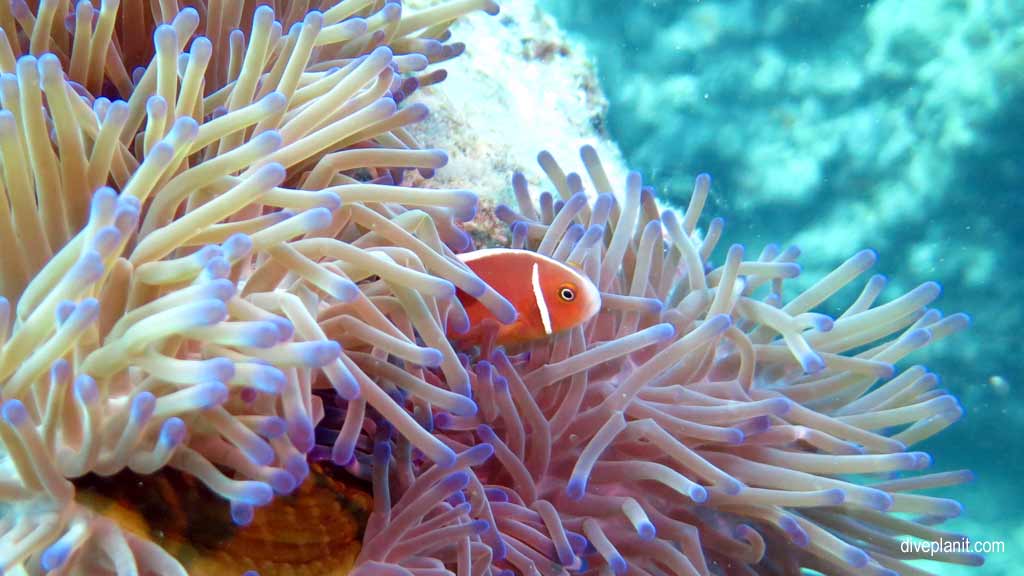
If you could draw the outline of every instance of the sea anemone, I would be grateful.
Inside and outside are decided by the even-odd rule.
[[[71,569],[100,573],[186,573],[219,573],[235,564],[198,568],[162,548],[169,535],[126,526],[92,498],[97,476],[175,470],[195,479],[229,504],[233,522],[244,526],[278,494],[292,493],[309,474],[308,455],[317,444],[315,426],[328,410],[310,390],[324,386],[349,402],[348,427],[328,447],[335,462],[349,463],[365,407],[385,415],[428,456],[445,465],[455,459],[451,449],[423,430],[352,357],[355,353],[445,368],[452,386],[466,394],[469,381],[450,348],[429,348],[413,336],[413,327],[430,343],[459,312],[455,286],[492,304],[503,319],[514,313],[508,303],[448,256],[470,242],[455,222],[473,217],[477,197],[466,190],[423,190],[402,185],[414,170],[427,175],[447,162],[444,152],[422,148],[404,128],[426,117],[424,105],[405,101],[415,89],[444,79],[444,71],[424,69],[460,53],[462,45],[447,43],[451,21],[472,10],[497,11],[489,0],[459,0],[409,15],[398,2],[351,1],[308,12],[309,3],[286,3],[278,9],[255,2],[177,2],[76,4],[45,0],[35,5],[17,2],[0,5],[0,152],[4,169],[0,229],[9,252],[3,259],[0,311],[0,442],[0,494],[5,503],[0,528],[0,571],[6,574]],[[462,395],[463,403],[438,403],[454,411],[476,407]],[[321,573],[325,565],[315,558],[304,560]],[[330,341],[324,331],[346,333]]]
[[[913,475],[932,463],[928,454],[907,449],[945,428],[963,414],[955,398],[937,387],[937,378],[919,365],[897,372],[895,364],[914,351],[967,326],[968,317],[927,308],[941,290],[928,282],[887,303],[877,301],[887,281],[876,274],[845,307],[831,300],[873,266],[877,255],[865,249],[790,299],[784,281],[799,276],[798,249],[767,245],[756,259],[745,259],[742,245],[729,246],[719,267],[709,262],[724,229],[722,219],[712,219],[702,233],[697,227],[710,189],[710,178],[699,176],[684,214],[662,209],[634,172],[616,194],[592,147],[581,151],[593,191],[589,196],[579,174],[565,174],[548,152],[538,158],[558,195],[542,193],[536,206],[521,174],[512,179],[518,207],[498,206],[497,215],[511,225],[512,247],[531,249],[582,268],[602,291],[603,311],[590,323],[518,351],[485,346],[464,359],[480,409],[474,416],[440,410],[432,419],[433,432],[458,454],[453,467],[418,462],[406,442],[379,419],[372,457],[374,506],[356,574],[491,573],[542,574],[796,574],[806,567],[828,574],[926,574],[906,561],[925,555],[908,553],[901,539],[961,539],[933,526],[962,512],[958,502],[910,492],[965,482],[971,475],[965,471]],[[930,555],[932,560],[977,566],[982,558],[964,551]],[[835,319],[814,309],[839,310]]]
[[[931,526],[960,511],[953,501],[906,492],[966,481],[966,472],[896,477],[928,466],[928,455],[905,450],[954,422],[962,410],[921,366],[895,373],[894,362],[966,325],[966,317],[926,309],[939,290],[928,283],[888,303],[875,305],[886,281],[877,275],[835,319],[814,311],[872,265],[875,254],[863,251],[788,301],[783,281],[798,275],[797,251],[769,246],[752,262],[733,246],[718,269],[708,265],[723,229],[720,219],[697,231],[710,182],[701,176],[684,216],[663,210],[635,173],[616,196],[592,148],[582,151],[594,195],[544,153],[540,160],[559,196],[541,193],[536,207],[521,175],[512,179],[519,206],[494,211],[511,225],[511,246],[537,251],[582,269],[602,291],[603,310],[586,325],[519,349],[454,347],[449,338],[470,328],[457,289],[485,304],[502,323],[514,321],[516,309],[454,257],[474,246],[461,224],[476,214],[474,193],[412,186],[447,162],[444,152],[422,148],[405,128],[427,115],[408,95],[445,77],[428,67],[463,51],[449,40],[449,24],[469,11],[498,9],[490,0],[457,0],[410,14],[396,1],[296,2],[78,2],[0,3],[0,156],[3,168],[0,241],[12,248],[0,267],[0,438],[0,569],[5,573],[216,574],[245,571],[364,575],[621,573],[652,574],[796,573],[802,565],[830,573],[915,573],[897,539],[954,537]],[[179,534],[129,518],[132,494],[151,491],[199,500],[240,526],[228,548],[197,548],[199,527],[168,522]],[[319,471],[316,462],[369,482],[373,499]],[[932,559],[972,564],[978,557],[952,552]]]

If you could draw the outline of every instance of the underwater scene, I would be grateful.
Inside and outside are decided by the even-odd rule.
[[[1024,575],[1024,505],[1019,496],[1024,412],[1014,393],[1024,375],[1013,338],[1024,317],[1019,276],[1024,127],[1024,5],[1016,0],[755,1],[751,0],[10,0],[0,7],[0,576],[147,576],[894,576]]]

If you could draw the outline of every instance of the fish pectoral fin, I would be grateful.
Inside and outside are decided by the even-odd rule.
[[[496,346],[499,335],[501,331],[501,324],[495,320],[488,318],[473,326],[464,334],[451,336],[452,342],[459,348],[467,349],[475,346],[479,348],[479,358],[490,358]]]
[[[502,325],[493,318],[485,318],[477,324],[472,326],[467,332],[460,334],[450,335],[453,341],[461,343],[480,343],[489,338],[495,338],[501,329]]]

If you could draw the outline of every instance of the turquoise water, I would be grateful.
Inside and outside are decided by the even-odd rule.
[[[890,278],[889,297],[931,278],[942,283],[945,291],[937,306],[947,313],[965,311],[973,317],[973,327],[910,359],[936,371],[965,405],[965,418],[921,448],[935,455],[935,469],[972,468],[978,477],[972,485],[935,494],[960,499],[967,511],[948,526],[980,540],[1002,541],[1006,552],[990,554],[983,569],[926,566],[943,574],[1024,575],[1024,501],[1019,492],[1024,415],[1019,397],[1024,378],[1017,335],[1024,322],[1022,300],[1024,185],[1024,3],[1014,0],[889,0],[874,2],[795,0],[773,3],[744,0],[731,2],[542,0],[542,4],[592,56],[610,103],[604,127],[621,147],[630,167],[641,171],[664,197],[686,202],[694,175],[706,171],[714,177],[712,214],[726,217],[726,239],[757,251],[769,241],[799,244],[806,277],[817,277],[862,247],[876,248],[880,255],[878,270]]]

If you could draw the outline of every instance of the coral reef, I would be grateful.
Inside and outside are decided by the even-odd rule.
[[[662,210],[635,172],[617,193],[594,147],[582,148],[590,188],[543,152],[539,161],[556,193],[532,194],[523,175],[512,177],[515,206],[497,206],[492,215],[510,225],[509,244],[579,266],[602,291],[602,311],[582,327],[518,348],[453,348],[451,336],[471,328],[456,289],[481,302],[503,324],[515,320],[517,309],[455,257],[475,245],[463,226],[477,214],[478,197],[468,190],[413,187],[448,162],[444,151],[422,148],[408,128],[427,115],[414,93],[445,78],[433,65],[459,55],[465,47],[450,41],[450,24],[469,12],[498,10],[491,0],[457,0],[412,11],[395,1],[133,3],[44,0],[0,4],[0,153],[3,169],[0,233],[11,252],[2,261],[0,313],[0,569],[5,574],[212,574],[238,572],[381,575],[621,573],[658,574],[779,573],[808,567],[838,574],[914,574],[898,539],[956,537],[933,526],[961,510],[956,502],[909,492],[966,481],[965,471],[907,476],[931,464],[927,454],[906,450],[954,422],[963,411],[923,367],[894,368],[908,354],[965,326],[967,317],[928,310],[939,289],[929,282],[887,303],[877,301],[885,279],[873,276],[835,319],[814,311],[873,265],[874,253],[862,251],[794,296],[785,290],[800,271],[797,250],[768,246],[755,260],[733,245],[718,268],[709,263],[724,228],[719,219],[698,230],[711,181],[700,176],[684,214]],[[130,493],[177,493],[171,515],[155,526]],[[372,499],[343,483],[338,468],[370,484]],[[525,46],[527,57],[544,59],[560,52],[539,43]],[[197,500],[211,511],[192,526],[186,505]],[[977,565],[977,555],[951,553],[932,559]]]
[[[540,149],[573,150],[589,144],[600,152],[610,176],[618,182],[626,173],[616,144],[608,139],[605,124],[608,103],[599,85],[592,64],[583,50],[571,49],[568,41],[549,15],[538,8],[533,0],[519,0],[504,4],[498,17],[466,19],[453,25],[453,33],[467,44],[467,51],[457,59],[445,64],[446,76],[444,83],[417,92],[417,99],[430,107],[432,119],[409,129],[421,140],[443,146],[451,162],[425,185],[435,187],[471,188],[482,197],[482,212],[490,202],[511,202],[508,174],[521,171],[530,183],[537,186],[546,178],[533,160]]]

